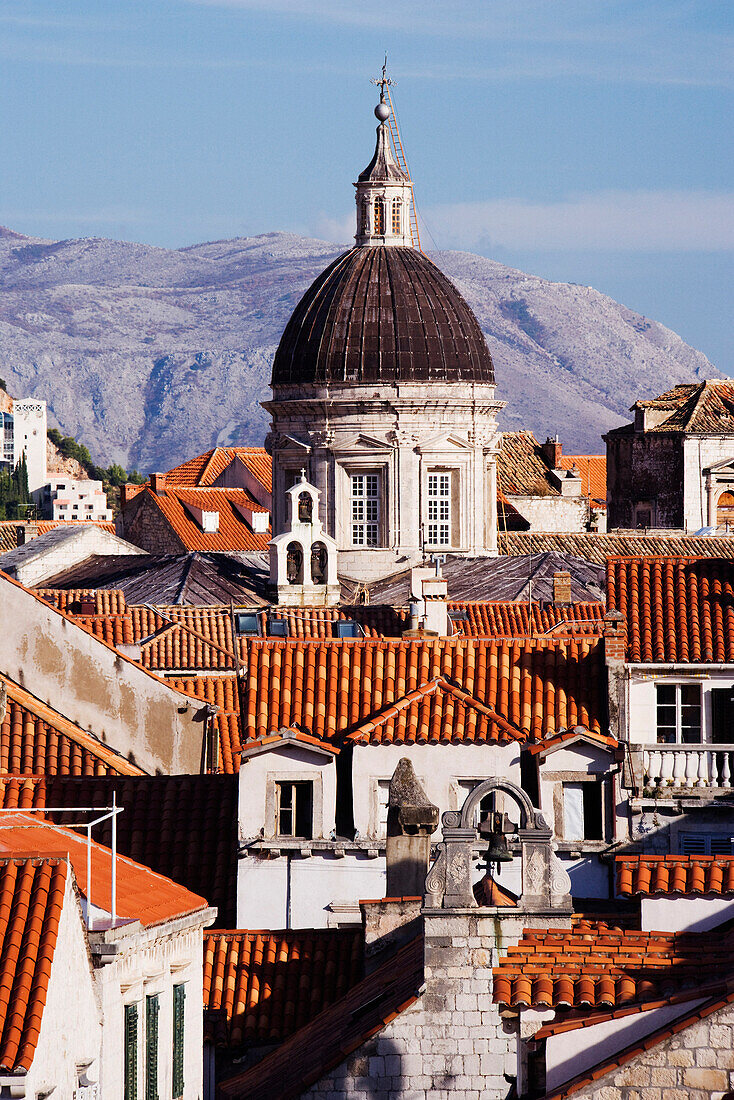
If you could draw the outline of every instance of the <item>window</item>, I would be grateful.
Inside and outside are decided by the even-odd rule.
[[[711,714],[712,722],[709,740],[715,744],[727,744],[734,743],[734,688],[715,688],[710,691],[711,699]]]
[[[399,200],[395,199],[392,203],[391,214],[391,229],[393,235],[400,235],[401,231],[401,205]]]
[[[657,684],[657,742],[662,744],[685,743],[699,743],[701,739],[701,694],[699,685],[673,684]]]
[[[138,1004],[129,1004],[124,1006],[124,1100],[137,1100],[138,1068]]]
[[[312,814],[313,794],[313,784],[309,781],[277,782],[277,817],[278,835],[307,839],[311,839],[313,834]]]
[[[678,840],[679,853],[685,855],[734,855],[734,838],[728,835],[720,834],[693,833],[679,833]]]
[[[352,545],[357,546],[377,546],[379,542],[380,504],[380,494],[379,475],[375,473],[351,475],[352,531]]]
[[[261,620],[259,612],[255,611],[240,611],[234,613],[235,631],[238,635],[259,636],[261,632]]]
[[[450,546],[451,522],[451,474],[447,472],[428,474],[428,544],[432,546]]]
[[[184,1093],[184,1038],[185,1016],[185,987],[182,983],[173,987],[173,1011],[172,1092],[173,1100],[180,1100]]]
[[[385,207],[384,200],[379,197],[375,200],[374,207],[374,234],[378,236],[385,236]]]
[[[602,783],[593,782],[571,782],[563,784],[564,840],[603,840]]]
[[[387,834],[387,823],[389,804],[389,795],[390,779],[379,780],[377,786],[377,837],[385,837]]]
[[[148,995],[146,999],[146,1040],[145,1063],[145,1079],[146,1083],[145,1100],[158,1100],[158,1031],[159,999],[158,995]]]

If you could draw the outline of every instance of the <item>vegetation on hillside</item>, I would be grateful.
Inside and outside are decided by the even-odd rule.
[[[88,477],[92,480],[101,481],[108,500],[108,504],[114,515],[118,515],[120,504],[120,486],[127,483],[143,484],[147,478],[135,470],[127,472],[121,465],[114,463],[107,467],[96,466],[87,447],[72,437],[64,436],[56,429],[48,429],[48,437],[63,457],[75,459],[83,468]]]
[[[12,472],[0,470],[0,519],[25,519],[29,511],[28,506],[31,502],[28,487],[27,467],[24,454]]]

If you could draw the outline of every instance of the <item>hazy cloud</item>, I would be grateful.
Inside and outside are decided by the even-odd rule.
[[[614,191],[568,198],[559,202],[538,203],[516,199],[504,199],[436,206],[426,209],[426,222],[440,247],[488,251],[495,247],[536,251],[581,250],[601,250],[635,252],[726,251],[734,248],[734,193],[655,191],[620,192]]]

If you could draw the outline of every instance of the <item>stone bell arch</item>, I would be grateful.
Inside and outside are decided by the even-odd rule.
[[[286,493],[286,515],[285,530],[270,541],[269,548],[271,590],[278,603],[299,606],[335,605],[339,602],[340,588],[337,578],[337,556],[336,543],[324,532],[319,513],[320,491],[306,480],[304,471],[299,479]]]

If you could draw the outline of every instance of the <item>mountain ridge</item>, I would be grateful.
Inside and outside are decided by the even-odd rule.
[[[17,235],[10,229],[0,233],[0,356],[11,393],[47,400],[50,424],[84,442],[101,463],[118,462],[127,468],[165,469],[216,444],[261,444],[269,421],[258,403],[267,398],[271,361],[287,319],[310,282],[347,247],[285,233],[202,242],[175,250],[96,237],[55,241]],[[686,345],[676,333],[589,287],[544,280],[471,253],[453,251],[430,255],[465,295],[486,335],[495,365],[498,397],[508,403],[500,423],[506,429],[530,428],[538,437],[557,432],[568,452],[602,452],[601,432],[624,421],[634,399],[659,393],[677,383],[721,376],[702,353]]]

